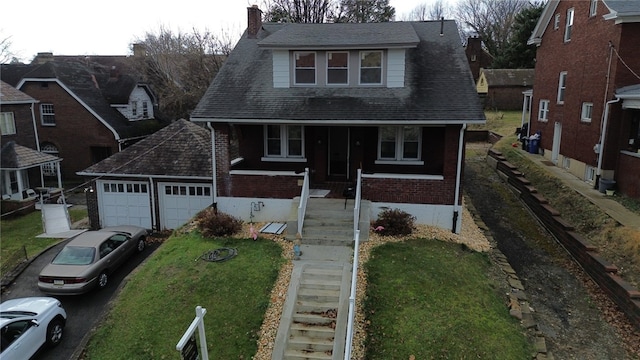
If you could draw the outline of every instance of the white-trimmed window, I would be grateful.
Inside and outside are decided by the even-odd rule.
[[[316,84],[316,52],[295,52],[294,55],[295,62],[294,81],[295,84]]]
[[[16,134],[16,129],[15,124],[14,113],[12,112],[4,112],[0,113],[0,134],[3,135],[11,135]]]
[[[265,147],[264,152],[266,158],[304,159],[304,128],[300,125],[264,125]]]
[[[560,73],[559,78],[557,96],[557,102],[558,104],[562,104],[564,103],[566,87],[567,73],[568,72],[564,71]]]
[[[390,126],[379,128],[378,153],[378,160],[387,161],[419,161],[421,156],[421,128],[416,126]]]
[[[589,16],[592,17],[596,15],[597,13],[597,0],[590,0],[590,7]]]
[[[50,126],[54,126],[56,125],[54,109],[54,105],[52,104],[41,104],[40,108],[41,110],[41,119],[42,125]]]
[[[137,117],[138,113],[138,102],[136,101],[131,101],[131,114],[133,118]]]
[[[548,120],[549,106],[549,100],[541,99],[539,103],[538,116],[538,120],[543,122],[547,122]]]
[[[53,162],[42,165],[42,171],[44,176],[56,176],[56,163]],[[49,154],[58,157],[59,152],[56,146],[50,143],[46,143],[41,146],[41,152]]]
[[[591,122],[592,118],[593,103],[587,102],[583,102],[582,104],[581,117],[581,121],[584,122]]]
[[[360,51],[360,84],[382,84],[382,71],[383,51]]]
[[[336,85],[347,85],[349,76],[348,66],[349,62],[349,52],[327,52],[327,84]]]
[[[567,10],[566,22],[565,26],[564,41],[567,42],[571,40],[571,34],[573,25],[574,17],[574,8],[571,8]]]
[[[584,180],[591,183],[595,180],[596,170],[594,167],[587,165],[586,167],[585,174],[585,178]]]
[[[149,118],[149,112],[148,103],[147,101],[143,101],[142,104],[143,118]]]
[[[560,24],[561,16],[560,14],[556,14],[554,18],[554,30],[560,29],[559,28]]]

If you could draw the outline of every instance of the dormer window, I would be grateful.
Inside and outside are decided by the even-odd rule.
[[[297,52],[294,54],[295,60],[295,84],[316,84],[316,52]]]
[[[348,76],[349,52],[327,52],[327,84],[348,84]]]
[[[382,84],[382,51],[360,51],[360,84]]]

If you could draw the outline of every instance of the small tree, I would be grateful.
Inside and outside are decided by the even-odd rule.
[[[347,22],[354,23],[381,22],[388,22],[394,19],[395,13],[395,8],[389,5],[389,0],[341,0],[337,11],[333,19],[334,22],[343,23]]]
[[[536,47],[532,45],[527,45],[527,42],[533,31],[542,13],[544,7],[544,3],[538,3],[523,9],[516,15],[510,36],[504,49],[501,53],[497,54],[491,67],[498,68],[533,68],[535,65]]]

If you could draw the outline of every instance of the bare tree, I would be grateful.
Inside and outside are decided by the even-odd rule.
[[[489,54],[495,56],[501,52],[505,47],[510,36],[515,17],[523,8],[529,6],[528,1],[518,0],[461,0],[457,5],[455,9],[455,14],[458,21],[463,38],[467,38],[472,35],[476,35],[481,38]]]
[[[219,37],[207,30],[200,32],[194,28],[192,33],[174,32],[162,25],[157,33],[147,32],[144,39],[137,39],[138,46],[143,45],[145,52],[145,56],[136,58],[136,66],[157,93],[160,101],[159,105],[161,112],[173,119],[182,117],[187,118],[198,102],[221,67],[231,49],[231,43],[228,36]]]
[[[264,0],[263,5],[267,10],[264,16],[264,21],[275,22],[313,23],[323,23],[328,21],[332,16],[332,12],[333,0]]]
[[[3,37],[0,41],[0,63],[3,64],[9,63],[11,61],[15,59],[15,55],[11,50],[12,42],[10,41],[10,37]]]
[[[426,2],[418,5],[408,14],[403,17],[402,21],[417,21],[438,20],[442,18],[450,18],[452,11],[450,6],[447,6],[443,0],[437,0],[429,6]]]

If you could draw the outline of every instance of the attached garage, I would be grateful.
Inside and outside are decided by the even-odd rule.
[[[98,180],[96,183],[98,191],[98,195],[99,213],[102,227],[122,225],[135,225],[150,229],[152,228],[151,211],[151,200],[149,192],[149,186],[147,182],[125,181],[112,181]]]
[[[212,184],[206,184],[164,183],[158,183],[159,193],[160,215],[162,227],[166,229],[176,229],[188,221],[200,211],[213,203],[212,188]]]

